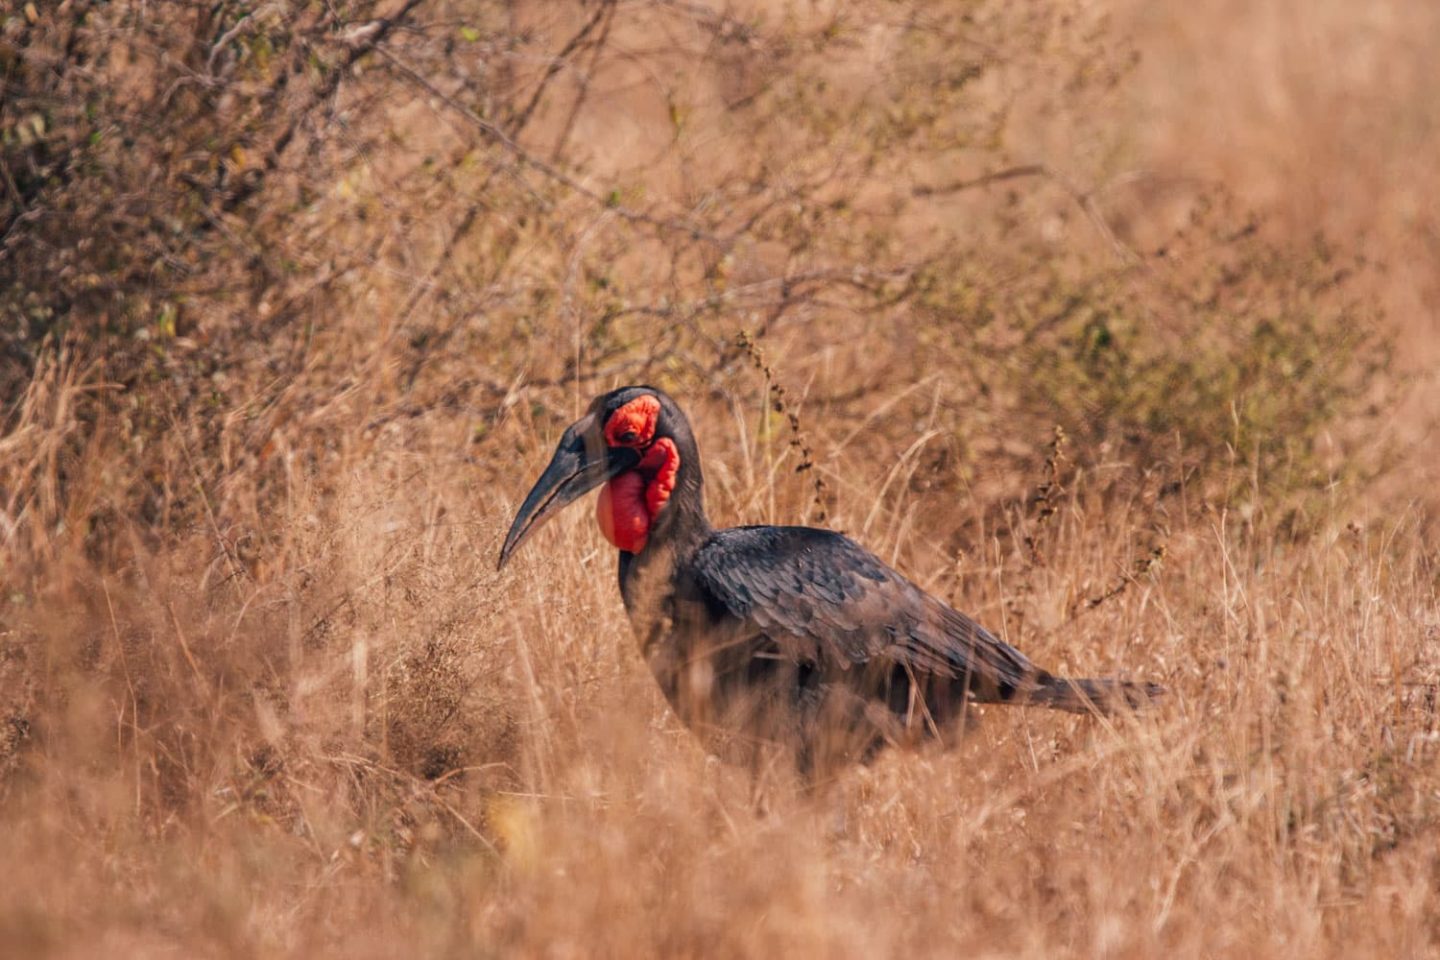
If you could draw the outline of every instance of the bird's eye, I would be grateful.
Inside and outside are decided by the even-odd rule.
[[[632,443],[638,438],[638,434],[633,430],[626,430],[619,435],[618,439],[623,443]]]

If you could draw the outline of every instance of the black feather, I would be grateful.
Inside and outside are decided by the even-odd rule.
[[[775,643],[782,651],[792,651],[825,665],[847,667],[885,661],[922,674],[964,681],[967,688],[982,699],[1006,699],[1038,687],[1044,676],[1020,651],[1000,640],[972,620],[935,599],[851,539],[831,531],[802,527],[752,526],[714,531],[689,559],[690,571],[711,609],[721,609]]]

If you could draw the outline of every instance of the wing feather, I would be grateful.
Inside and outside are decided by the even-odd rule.
[[[778,649],[797,659],[812,658],[843,667],[868,664],[878,658],[904,665],[918,673],[969,679],[974,687],[1013,691],[1031,685],[1041,672],[1019,651],[995,637],[973,620],[932,597],[857,543],[838,533],[809,527],[737,527],[716,532],[697,550],[693,560],[695,578],[712,604],[773,641]]]

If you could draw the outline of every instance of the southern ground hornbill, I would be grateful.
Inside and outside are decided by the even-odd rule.
[[[642,651],[669,703],[709,747],[729,759],[756,762],[776,748],[789,751],[806,773],[866,756],[882,745],[936,735],[960,716],[967,702],[1028,704],[1081,712],[1140,705],[1163,692],[1157,685],[1107,680],[1061,678],[1035,666],[1025,655],[920,588],[855,542],[833,531],[797,526],[747,526],[716,530],[706,518],[699,451],[686,417],[671,398],[652,386],[623,387],[594,399],[586,415],[566,430],[550,463],[521,506],[500,552],[501,568],[533,531],[571,502],[602,483],[596,517],[607,539],[619,549],[619,588]]]

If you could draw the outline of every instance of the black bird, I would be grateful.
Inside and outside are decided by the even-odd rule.
[[[797,526],[746,526],[716,530],[705,517],[701,460],[688,420],[671,398],[654,387],[632,385],[596,397],[585,415],[565,431],[550,463],[518,511],[499,555],[500,568],[537,527],[586,492],[603,484],[596,517],[607,538],[619,549],[619,587],[642,652],[671,706],[710,748],[733,760],[756,762],[773,746],[790,751],[801,770],[809,773],[870,755],[882,745],[936,735],[960,716],[967,702],[1029,704],[1080,712],[1139,706],[1164,692],[1160,686],[1105,679],[1066,679],[1047,672],[965,615],[931,596],[851,539],[833,531]]]

